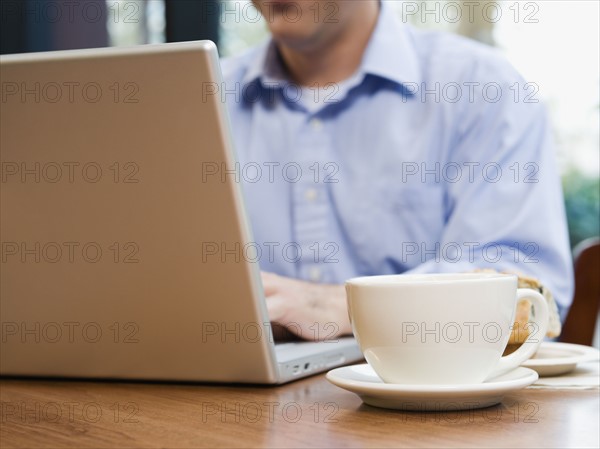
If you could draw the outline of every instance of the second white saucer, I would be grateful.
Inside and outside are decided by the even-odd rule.
[[[530,359],[524,362],[522,366],[535,370],[541,377],[556,376],[568,373],[574,370],[578,364],[592,361],[596,361],[600,359],[600,351],[593,347],[567,343],[553,342],[542,342],[536,354]]]
[[[450,411],[481,408],[491,406],[501,402],[506,393],[523,388],[535,382],[538,378],[538,374],[531,369],[520,367],[510,372],[486,382],[478,384],[458,385],[409,385],[384,383],[368,364],[341,367],[327,372],[326,378],[332,383],[337,386],[357,394],[366,404],[378,407],[393,409],[416,411]]]

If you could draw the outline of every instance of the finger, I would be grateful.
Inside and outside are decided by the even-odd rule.
[[[289,305],[288,305],[286,300],[280,296],[276,295],[266,297],[267,307],[267,311],[269,315],[269,320],[275,323],[282,323],[287,313]]]
[[[280,277],[272,273],[266,272],[261,272],[261,277],[264,293],[268,297],[276,294],[279,289],[279,285],[278,278]]]

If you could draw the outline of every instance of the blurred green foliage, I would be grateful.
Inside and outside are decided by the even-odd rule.
[[[576,170],[571,170],[563,176],[563,186],[571,247],[573,247],[583,240],[590,237],[595,237],[600,235],[600,178],[588,177]]]

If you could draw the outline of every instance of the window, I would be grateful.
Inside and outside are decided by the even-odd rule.
[[[158,43],[165,42],[165,0],[107,0],[107,27],[110,44],[115,46],[144,44],[149,43]]]

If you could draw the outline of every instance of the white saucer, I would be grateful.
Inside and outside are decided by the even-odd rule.
[[[450,411],[488,407],[496,404],[502,401],[504,394],[530,385],[538,379],[537,373],[531,369],[520,367],[508,373],[483,383],[462,385],[410,385],[385,383],[379,378],[368,364],[357,365],[338,368],[328,372],[326,377],[331,383],[356,394],[368,405],[385,408],[416,411]]]
[[[567,373],[573,371],[578,363],[595,361],[600,359],[600,351],[592,347],[568,343],[550,342],[543,342],[534,357],[522,363],[522,366],[535,370],[541,377],[555,376]]]

